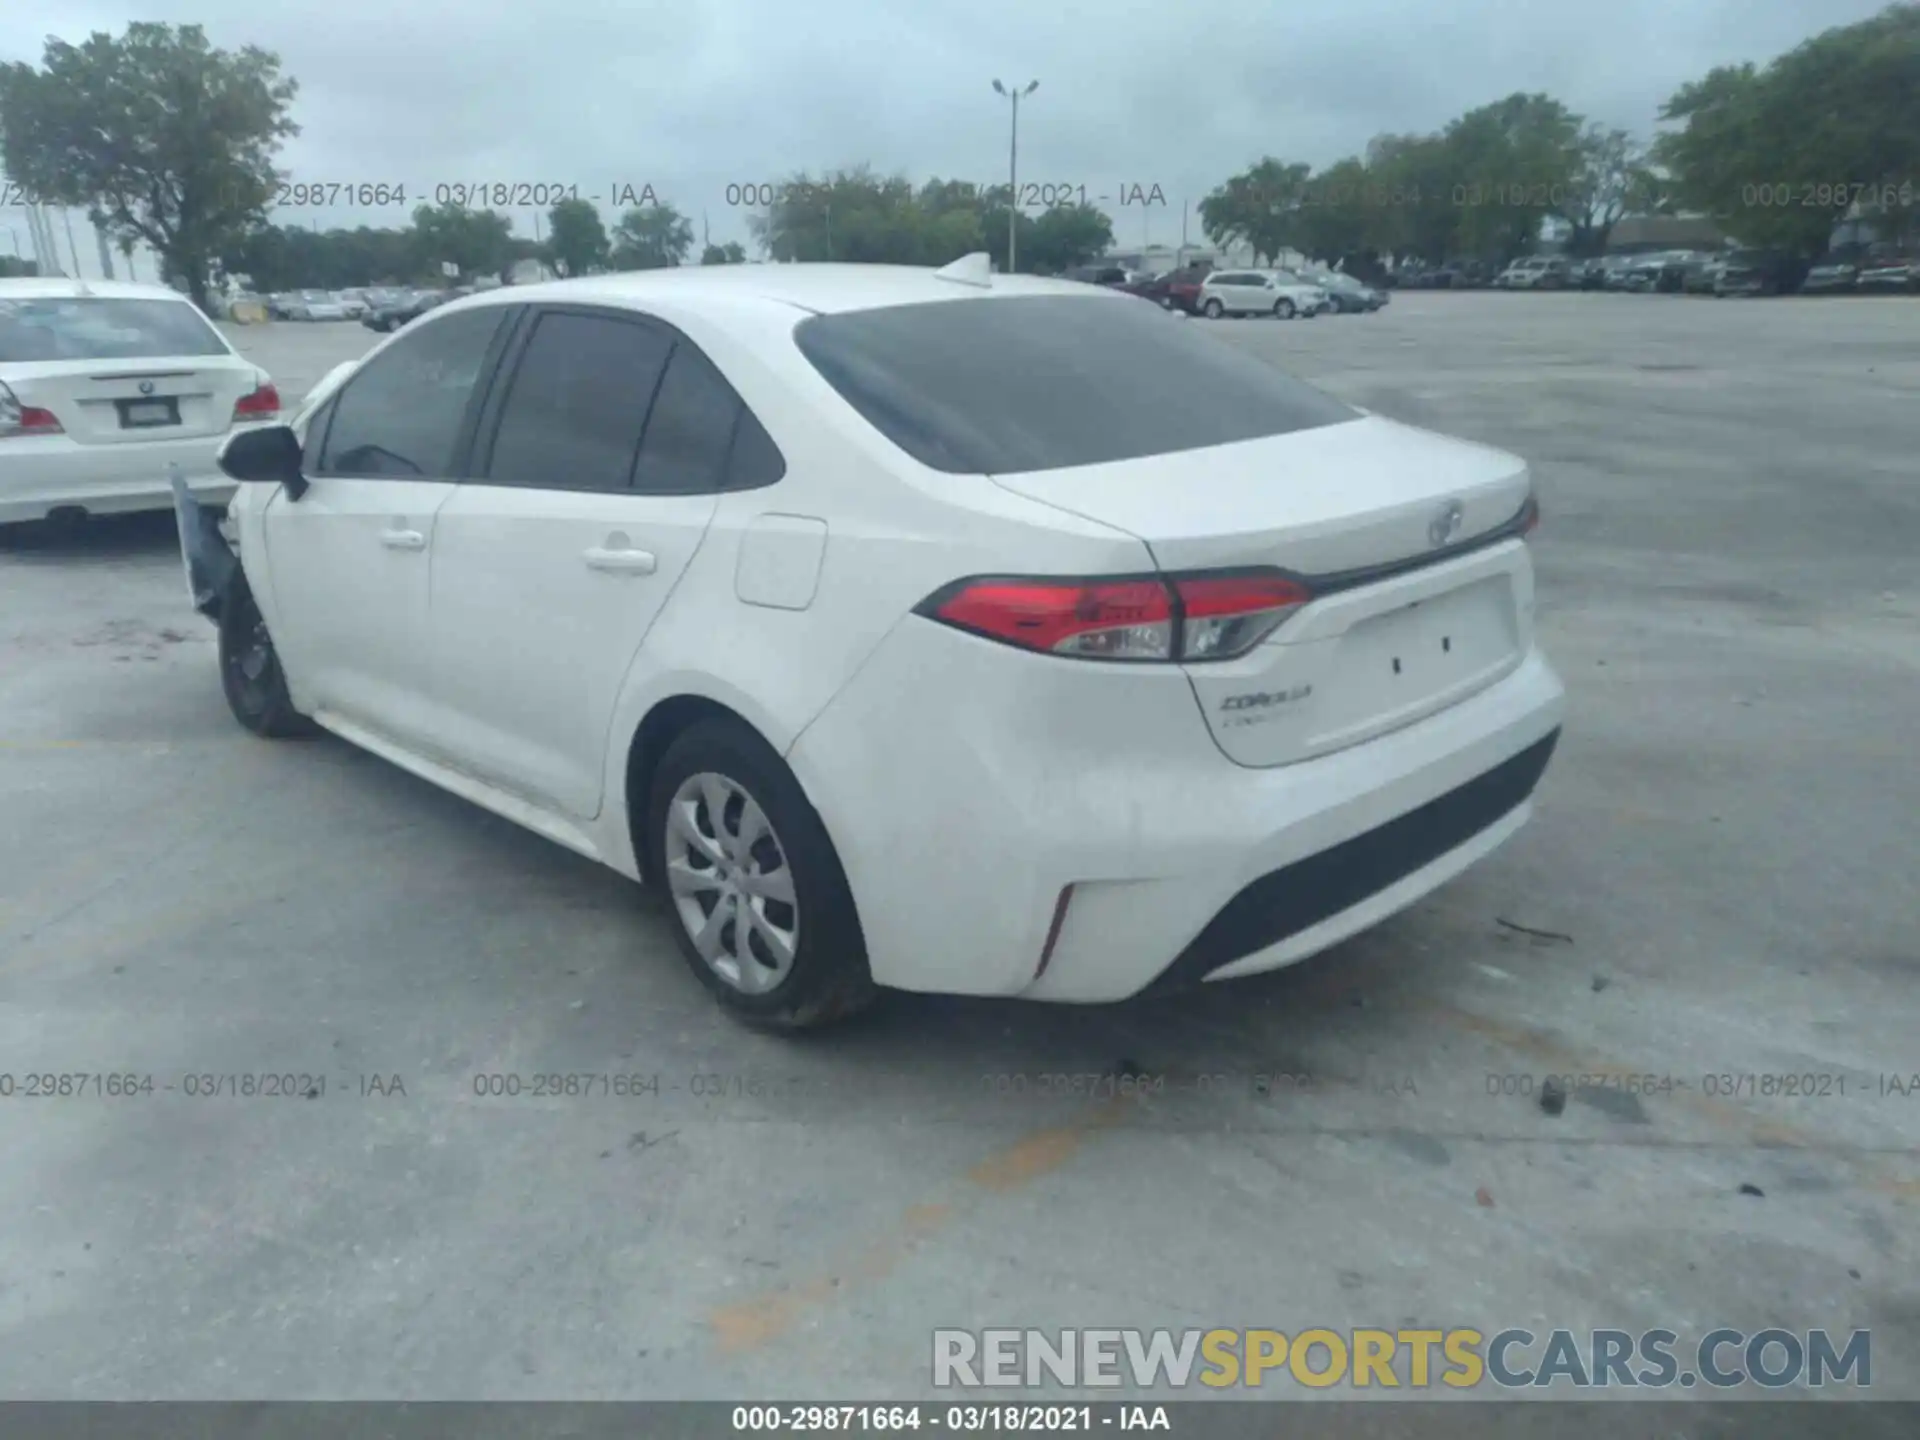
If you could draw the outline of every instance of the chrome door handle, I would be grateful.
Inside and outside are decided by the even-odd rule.
[[[657,567],[657,560],[653,553],[631,548],[618,548],[592,547],[584,552],[584,559],[589,568],[602,571],[635,574],[653,574]]]
[[[381,533],[381,541],[386,548],[409,551],[420,551],[426,547],[426,536],[421,532],[414,530],[388,530]]]

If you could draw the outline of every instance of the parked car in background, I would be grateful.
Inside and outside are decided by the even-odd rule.
[[[1847,293],[1856,290],[1860,269],[1857,257],[1830,255],[1815,261],[1809,269],[1801,286],[1801,293],[1807,295]]]
[[[1862,293],[1920,293],[1920,256],[1890,254],[1872,257],[1862,262],[1856,278],[1856,288]]]
[[[1182,989],[1290,965],[1375,925],[1483,860],[1524,825],[1559,738],[1567,696],[1536,640],[1529,534],[1539,517],[1529,465],[1519,457],[1361,412],[1246,353],[1096,288],[991,272],[983,253],[938,272],[895,266],[768,266],[751,291],[697,266],[516,287],[447,306],[380,344],[292,426],[234,438],[226,450],[238,554],[183,502],[180,536],[199,611],[216,620],[219,681],[236,723],[265,738],[318,727],[655,890],[683,961],[720,1006],[756,1026],[791,1031],[847,1017],[886,987],[1085,1004]],[[224,767],[213,796],[244,826],[255,784],[324,783],[325,750]]]
[[[1212,319],[1234,316],[1270,315],[1283,319],[1315,315],[1329,303],[1326,292],[1300,281],[1289,273],[1264,270],[1224,270],[1210,273],[1201,285],[1198,298],[1198,313]]]
[[[1569,280],[1569,267],[1567,261],[1560,257],[1532,256],[1516,260],[1492,280],[1493,287],[1514,290],[1538,290],[1566,288]]]
[[[1340,272],[1311,270],[1298,272],[1300,280],[1328,292],[1330,313],[1370,313],[1383,307],[1390,297],[1385,290],[1373,287]]]
[[[171,509],[169,469],[176,466],[193,493],[211,503],[224,503],[234,487],[215,462],[219,444],[235,429],[278,421],[282,401],[268,373],[241,355],[193,303],[165,286],[124,282],[0,278],[0,524],[55,516]]]
[[[1206,278],[1212,271],[1211,265],[1201,264],[1182,268],[1169,273],[1163,280],[1163,293],[1161,302],[1166,308],[1190,314],[1197,314],[1200,292]]]
[[[1807,265],[1784,252],[1759,248],[1738,248],[1725,253],[1715,281],[1714,292],[1717,296],[1773,296],[1793,293],[1799,289],[1807,271]]]
[[[293,311],[297,304],[298,296],[292,292],[275,292],[266,297],[268,313],[271,318],[277,320],[291,320],[295,318]]]
[[[362,324],[375,331],[383,333],[395,330],[451,299],[460,297],[473,292],[463,286],[450,291],[424,290],[410,292],[389,306],[372,311],[362,320]]]
[[[1122,267],[1112,266],[1091,265],[1068,268],[1062,278],[1078,282],[1116,288],[1126,285],[1130,278],[1130,273]]]
[[[1680,293],[1696,295],[1714,295],[1721,268],[1724,262],[1722,256],[1697,254],[1687,258],[1679,267]]]
[[[349,289],[335,292],[331,298],[341,307],[345,318],[356,320],[363,318],[368,312],[370,307],[366,299],[366,291]]]

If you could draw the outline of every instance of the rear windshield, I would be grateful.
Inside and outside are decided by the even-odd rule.
[[[225,355],[228,348],[219,333],[187,302],[162,299],[91,297],[0,299],[0,362],[144,358]]]
[[[943,472],[1011,474],[1091,465],[1198,449],[1339,423],[1359,417],[1357,411],[1149,302],[1129,297],[1028,296],[926,303],[811,317],[796,328],[795,341],[808,360],[866,420],[914,459]]]

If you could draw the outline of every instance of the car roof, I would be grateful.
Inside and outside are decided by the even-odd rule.
[[[1093,289],[1078,282],[1023,276],[994,275],[985,285],[940,277],[932,267],[822,263],[686,267],[612,274],[501,287],[468,298],[463,304],[588,303],[643,309],[656,303],[698,306],[704,300],[732,302],[759,301],[819,315],[945,301],[1042,295],[1098,296],[1116,303],[1132,302],[1131,298]]]
[[[162,299],[187,302],[189,297],[167,286],[144,282],[78,279],[63,277],[0,277],[0,296],[11,298],[78,298],[85,297]]]

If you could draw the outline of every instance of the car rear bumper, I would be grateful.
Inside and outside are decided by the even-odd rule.
[[[79,509],[92,514],[111,514],[172,509],[170,477],[176,466],[196,497],[206,503],[221,504],[231,497],[236,483],[219,470],[216,457],[225,435],[123,445],[80,445],[63,435],[6,440],[0,451],[0,525],[41,520],[56,510]]]
[[[1524,823],[1564,715],[1563,685],[1537,650],[1487,689],[1429,718],[1314,760],[1265,769],[1237,766],[1218,752],[1184,678],[1028,656],[918,619],[890,638],[788,755],[832,833],[855,896],[876,982],[899,988],[1091,1003],[1279,967],[1305,958],[1405,907],[1494,849]],[[1037,666],[1078,671],[1072,688],[1050,693]]]

